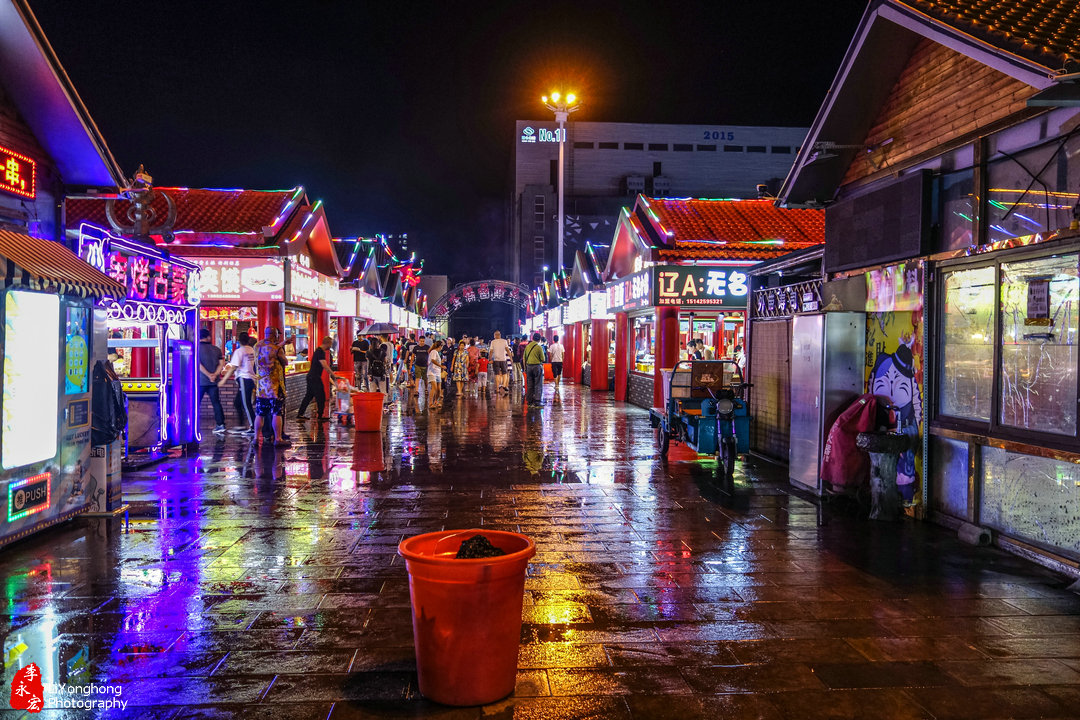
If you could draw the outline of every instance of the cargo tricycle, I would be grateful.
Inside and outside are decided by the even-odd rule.
[[[657,439],[659,453],[666,460],[671,440],[679,441],[700,454],[717,456],[716,478],[727,493],[734,490],[733,476],[735,457],[749,450],[749,414],[744,392],[750,385],[744,381],[741,370],[734,360],[683,360],[678,362],[667,378],[663,407],[650,409],[650,417]]]

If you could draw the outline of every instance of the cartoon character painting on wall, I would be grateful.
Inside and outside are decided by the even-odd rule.
[[[874,313],[867,325],[867,391],[887,400],[898,409],[894,410],[900,431],[916,439],[913,448],[900,456],[897,468],[897,486],[906,504],[914,503],[918,494],[921,459],[921,442],[917,441],[922,431],[922,401],[923,377],[921,359],[921,311],[908,312]]]

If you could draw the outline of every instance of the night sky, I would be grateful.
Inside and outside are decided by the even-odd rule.
[[[126,174],[143,162],[160,185],[270,189],[304,185],[311,199],[324,199],[332,231],[337,237],[408,232],[428,271],[450,273],[456,281],[490,275],[492,266],[478,258],[477,249],[500,247],[515,119],[550,119],[538,98],[560,83],[577,91],[586,104],[574,120],[720,124],[809,125],[822,101],[865,7],[865,2],[592,2],[415,3],[331,2],[204,2],[30,0],[39,21]]]

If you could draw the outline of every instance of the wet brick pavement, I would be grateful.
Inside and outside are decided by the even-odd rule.
[[[875,524],[790,494],[773,467],[743,467],[734,499],[713,489],[708,468],[693,462],[658,462],[646,412],[579,389],[563,389],[560,400],[530,414],[509,398],[448,400],[442,410],[398,408],[380,440],[332,427],[321,435],[293,422],[294,448],[254,450],[238,436],[206,439],[199,458],[171,460],[125,477],[131,510],[125,520],[79,520],[0,552],[6,695],[21,652],[47,657],[46,680],[119,685],[129,705],[122,718],[556,718],[980,718],[1080,716],[1080,597],[1064,589],[1067,581],[998,551],[961,546],[950,533],[929,524]],[[420,698],[414,673],[407,579],[395,546],[405,535],[472,526],[518,531],[534,537],[540,550],[529,569],[516,694],[485,708],[447,709]],[[47,711],[36,718],[89,717],[87,713]]]

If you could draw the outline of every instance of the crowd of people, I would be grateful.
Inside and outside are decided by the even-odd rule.
[[[497,330],[489,340],[474,336],[442,339],[413,333],[393,341],[389,336],[358,334],[350,347],[353,375],[352,383],[334,374],[333,338],[327,335],[310,355],[303,398],[295,418],[301,421],[329,422],[327,386],[335,391],[347,409],[350,392],[383,392],[385,411],[389,412],[395,402],[423,397],[427,408],[439,409],[448,397],[511,395],[512,390],[522,394],[527,405],[534,407],[541,405],[545,363],[550,363],[555,382],[560,383],[565,350],[556,335],[550,344],[540,335],[503,337]],[[215,423],[213,433],[224,434],[227,427],[218,389],[231,381],[236,385],[235,408],[242,425],[231,431],[251,437],[256,442],[269,441],[281,447],[291,443],[283,428],[286,415],[285,392],[285,369],[288,365],[281,330],[267,327],[261,341],[241,331],[229,359],[210,340],[209,330],[201,330],[199,349],[200,397],[210,397]],[[316,414],[313,419],[306,414],[313,404]],[[338,369],[345,367],[339,358]]]

